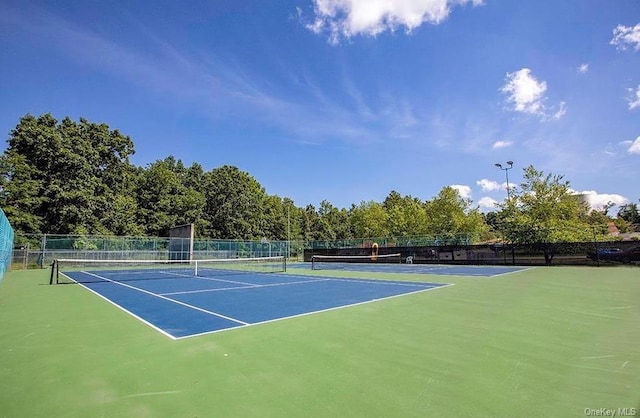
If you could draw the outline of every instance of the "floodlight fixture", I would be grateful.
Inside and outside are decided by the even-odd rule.
[[[510,187],[508,175],[508,170],[512,169],[513,167],[513,161],[509,160],[508,162],[507,160],[508,167],[503,167],[501,163],[495,163],[494,165],[498,168],[504,171],[505,171],[507,186],[507,198],[509,202],[510,200]]]

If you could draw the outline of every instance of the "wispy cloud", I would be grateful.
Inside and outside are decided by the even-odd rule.
[[[558,119],[562,118],[566,112],[566,103],[560,102],[558,111],[551,108],[546,108],[544,102],[548,99],[545,95],[547,88],[547,82],[536,79],[529,68],[524,68],[512,73],[507,73],[505,80],[505,84],[500,88],[501,92],[507,95],[507,101],[511,106],[512,111],[538,116],[544,120],[549,118]]]
[[[317,34],[327,33],[331,43],[336,44],[342,39],[348,39],[356,35],[375,36],[386,31],[394,31],[398,28],[404,28],[406,32],[410,32],[424,23],[439,24],[450,15],[452,6],[463,5],[470,3],[474,6],[479,6],[483,4],[483,0],[396,0],[392,1],[370,0],[314,0],[314,18],[312,22],[306,23],[307,28]],[[298,9],[298,13],[300,16],[302,10]]]
[[[640,86],[639,84],[635,92],[633,88],[629,88],[628,90],[630,94],[629,95],[628,104],[629,102],[629,110],[633,110],[639,107],[640,107]]]
[[[206,99],[211,100],[237,98],[251,98],[258,101],[260,94],[246,80],[237,76],[237,72],[223,63],[217,62],[218,66],[214,66],[199,57],[188,55],[145,28],[142,22],[136,21],[135,26],[139,36],[144,40],[139,48],[134,47],[135,43],[125,44],[101,35],[87,26],[76,24],[40,7],[30,6],[26,10],[12,11],[11,24],[32,35],[47,39],[48,43],[75,64],[91,67],[104,74],[120,78],[132,83],[158,92],[169,93],[181,99]]]
[[[639,136],[634,140],[636,141],[625,141],[628,146],[627,152],[631,154],[636,154],[640,155],[640,136]]]
[[[558,120],[562,118],[566,113],[566,102],[562,101],[563,102],[560,102],[558,106],[558,110],[557,110],[552,114],[552,118],[556,120]]]
[[[45,38],[49,44],[75,65],[85,66],[107,75],[165,96],[168,102],[177,101],[190,103],[199,112],[209,118],[219,119],[240,112],[250,112],[253,117],[283,129],[293,137],[308,143],[322,142],[336,138],[343,141],[362,143],[381,142],[390,138],[403,138],[425,130],[420,125],[423,116],[407,98],[395,94],[381,95],[374,98],[364,96],[354,80],[345,75],[342,80],[346,88],[341,94],[331,93],[304,72],[289,75],[287,88],[275,87],[252,69],[195,48],[186,51],[164,39],[161,35],[145,28],[142,21],[131,25],[144,42],[126,44],[101,34],[90,27],[66,20],[45,9],[33,7],[25,11],[16,8],[1,18],[4,24],[18,26],[20,30],[40,38]],[[288,90],[296,90],[298,94],[290,95]]]
[[[618,25],[613,31],[613,37],[609,44],[616,46],[617,50],[626,50],[630,47],[637,51],[640,50],[640,23],[632,27],[622,25]]]

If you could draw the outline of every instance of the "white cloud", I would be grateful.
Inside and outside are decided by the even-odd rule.
[[[486,179],[482,179],[476,182],[476,184],[480,186],[483,192],[496,191],[501,189],[506,188],[506,187],[495,181],[490,180]]]
[[[640,84],[635,91],[632,88],[628,89],[630,93],[629,100],[628,98],[629,104],[629,110],[633,110],[636,108],[640,107]]]
[[[580,65],[577,70],[579,73],[584,74],[588,72],[589,70],[589,65],[588,63],[584,63]]]
[[[531,69],[524,68],[513,73],[507,73],[506,79],[506,83],[501,89],[502,92],[508,94],[507,100],[513,104],[515,111],[532,114],[543,114],[543,104],[544,94],[547,89],[546,81],[539,82],[536,78],[531,75]]]
[[[472,194],[471,187],[466,185],[451,185],[450,187],[458,191],[458,192],[462,198],[467,199],[471,199]]]
[[[507,73],[505,80],[505,84],[501,87],[500,91],[508,95],[507,100],[512,106],[511,110],[518,112],[540,116],[543,120],[552,118],[556,120],[562,118],[566,112],[566,102],[559,102],[559,108],[556,112],[551,108],[547,109],[543,103],[548,99],[545,95],[547,89],[547,85],[545,81],[538,81],[532,74],[530,68],[524,68],[512,73]]]
[[[582,191],[580,192],[571,190],[576,194],[584,196],[586,201],[592,209],[599,210],[603,209],[606,204],[612,203],[617,206],[624,205],[630,201],[625,197],[617,194],[608,194],[604,193],[602,194],[595,191]]]
[[[627,151],[631,154],[640,154],[640,136],[638,136],[635,141],[631,142],[629,147]]]
[[[622,25],[618,25],[613,31],[614,36],[610,43],[611,45],[615,45],[619,50],[625,50],[631,46],[636,50],[640,50],[640,23],[633,27],[629,27]]]
[[[495,149],[505,148],[510,146],[514,143],[510,141],[497,141],[493,144],[492,148]]]
[[[438,24],[447,18],[451,12],[451,6],[464,5],[470,3],[474,6],[483,5],[483,0],[341,0],[314,0],[314,7],[315,19],[312,23],[306,24],[307,28],[316,33],[328,32],[330,42],[335,44],[342,38],[349,38],[356,35],[366,35],[373,36],[386,31],[393,31],[403,26],[408,33],[425,23]]]
[[[559,109],[553,114],[552,118],[558,120],[562,118],[566,113],[566,104],[563,100],[559,105]]]
[[[482,208],[491,209],[496,208],[498,202],[494,199],[485,196],[485,197],[480,198],[478,202],[479,207]]]

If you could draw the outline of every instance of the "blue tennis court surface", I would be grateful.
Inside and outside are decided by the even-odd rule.
[[[528,267],[514,266],[504,266],[486,265],[482,266],[472,265],[438,264],[410,264],[388,263],[349,263],[332,262],[328,263],[322,263],[322,270],[340,270],[379,273],[399,273],[467,276],[492,277],[522,271],[528,269]],[[288,266],[294,268],[311,269],[311,263],[295,263]]]
[[[448,285],[447,284],[380,280],[351,279],[271,273],[266,274],[227,272],[218,274],[213,271],[197,277],[168,271],[161,272],[112,270],[108,271],[86,271],[66,272],[65,275],[169,337],[177,339],[288,318],[430,290]]]

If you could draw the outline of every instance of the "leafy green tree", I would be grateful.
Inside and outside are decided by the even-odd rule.
[[[627,203],[629,204],[622,205],[619,209],[617,216],[622,219],[631,224],[640,224],[640,212],[638,208],[638,204],[634,203]]]
[[[307,241],[322,240],[323,238],[316,229],[319,221],[319,215],[313,205],[309,204],[305,208],[301,210],[300,217],[300,222],[302,237],[303,240]]]
[[[598,234],[602,235],[606,235],[608,232],[608,224],[613,221],[611,217],[607,215],[608,208],[606,207],[602,210],[591,210],[586,217],[587,222],[591,225],[592,229]]]
[[[473,241],[486,232],[488,228],[481,214],[476,208],[472,207],[472,201],[462,198],[457,190],[449,186],[445,186],[439,193],[437,197],[425,203],[425,208],[427,219],[427,233],[450,238],[456,238],[465,237]]]
[[[302,240],[303,238],[301,223],[302,215],[302,209],[295,206],[294,201],[289,198],[284,198],[283,201],[284,210],[286,214],[287,218],[288,226],[287,224],[290,240]]]
[[[530,166],[524,169],[524,180],[520,187],[512,191],[510,200],[505,203],[499,205],[502,210],[503,229],[507,238],[513,243],[538,243],[545,244],[559,242],[571,242],[589,240],[593,239],[593,230],[587,218],[588,209],[587,205],[573,194],[570,188],[570,184],[562,175],[546,174]],[[553,246],[543,245],[546,264],[551,264],[553,256]]]
[[[499,215],[498,212],[492,211],[483,215],[485,223],[486,223],[489,228],[493,230],[497,230],[498,229],[500,224],[501,224],[501,220]]]
[[[389,236],[388,221],[388,215],[383,205],[374,201],[364,201],[357,205],[352,205],[349,214],[350,221],[352,230],[356,238],[376,238]]]
[[[28,163],[26,157],[17,153],[10,149],[4,155],[0,156],[0,203],[6,215],[17,233],[33,234],[43,232],[43,219],[41,207],[44,201],[42,194],[42,182],[37,169]]]
[[[5,193],[7,213],[18,231],[25,233],[45,232],[50,233],[106,233],[110,230],[102,221],[109,216],[109,203],[115,200],[115,196],[129,193],[124,173],[131,168],[128,158],[133,152],[133,143],[129,138],[109,129],[106,124],[94,124],[82,119],[77,123],[67,118],[59,122],[48,113],[37,118],[31,115],[24,116],[10,135],[7,149],[3,156],[2,182]]]
[[[263,211],[266,195],[264,190],[255,178],[233,166],[226,165],[208,172],[206,176],[204,192],[206,200],[205,210],[203,215],[208,224],[205,234],[213,238],[238,239],[260,239],[264,234],[262,227]]]
[[[353,238],[349,223],[349,215],[346,209],[339,209],[334,206],[327,200],[323,200],[320,204],[318,212],[319,218],[317,221],[315,228],[318,232],[318,236],[323,236],[319,239],[341,240]]]
[[[401,196],[397,191],[392,191],[387,197],[383,203],[383,205],[387,213],[388,225],[388,229],[391,235],[396,236],[408,236],[423,235],[427,233],[427,214],[425,206],[419,199],[408,196]]]
[[[286,240],[288,235],[288,231],[290,220],[287,216],[287,207],[286,207],[283,199],[274,195],[267,195],[264,199],[262,215],[263,216],[261,229],[265,237],[271,240]]]
[[[196,224],[196,228],[203,228],[201,221],[205,206],[205,197],[203,193],[190,185],[193,176],[198,174],[199,166],[193,166],[187,170],[182,162],[171,156],[163,160],[159,160],[152,164],[146,169],[142,171],[138,182],[137,193],[140,223],[146,226],[146,234],[160,236],[168,236],[169,229],[174,226],[192,223]]]
[[[87,174],[87,182],[94,184],[95,201],[94,225],[93,230],[99,230],[103,233],[122,235],[139,235],[145,230],[136,221],[137,204],[134,193],[138,178],[138,172],[128,159],[135,152],[132,140],[128,137],[123,135],[117,130],[112,130],[105,124],[90,123],[82,117],[77,127],[80,137],[85,139],[87,146],[88,163],[92,169],[92,173]],[[66,118],[62,123],[73,127],[73,123]],[[74,136],[69,138],[74,141]]]

